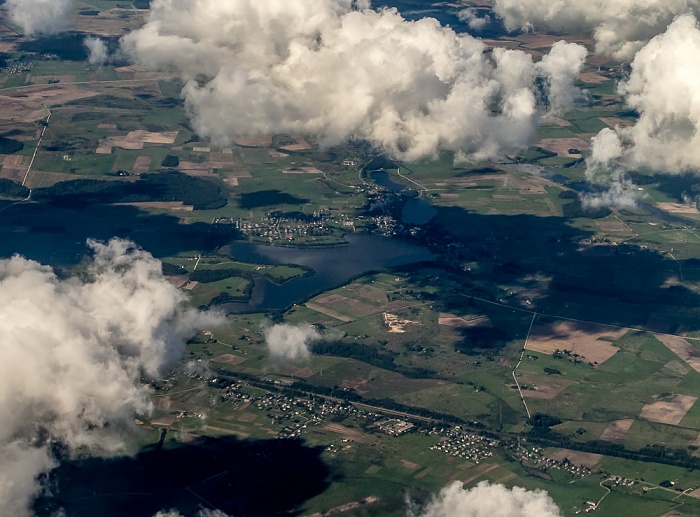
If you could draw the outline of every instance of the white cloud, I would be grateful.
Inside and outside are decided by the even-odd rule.
[[[503,19],[507,29],[548,30],[555,32],[588,33],[595,37],[597,52],[615,57],[621,60],[628,60],[653,37],[664,32],[670,23],[678,16],[684,14],[700,15],[700,0],[503,0],[495,0],[494,11]]]
[[[561,517],[560,510],[545,491],[529,491],[519,487],[514,487],[510,490],[502,485],[491,485],[487,482],[482,482],[473,488],[465,490],[460,482],[456,481],[445,488],[423,509],[418,513],[418,517]],[[409,512],[409,516],[416,517],[415,512]]]
[[[618,193],[624,193],[627,202],[632,194],[624,188],[624,172],[630,169],[641,168],[662,173],[675,173],[694,172],[700,169],[700,70],[692,64],[700,52],[700,28],[696,19],[691,16],[682,16],[673,22],[665,33],[656,37],[637,53],[632,64],[632,72],[628,80],[621,83],[618,88],[628,106],[640,114],[637,123],[631,127],[602,130],[592,141],[592,153],[587,162],[587,178],[594,183],[613,186]]]
[[[88,37],[84,39],[84,44],[88,51],[88,61],[90,64],[99,66],[103,65],[108,61],[109,53],[107,46],[102,39],[93,37]]]
[[[43,34],[52,34],[64,30],[67,26],[67,18],[73,6],[73,0],[7,0],[5,4],[10,14],[12,21],[21,26],[26,35]]]
[[[558,50],[577,62],[552,62],[546,67],[536,67],[531,58],[520,51],[498,51],[490,60],[481,41],[467,35],[458,35],[431,18],[409,23],[394,10],[370,11],[368,2],[351,2],[347,0],[227,0],[154,0],[146,25],[123,38],[122,47],[139,63],[153,69],[178,71],[187,82],[183,92],[195,129],[202,135],[222,144],[239,135],[274,133],[315,134],[322,144],[331,145],[353,137],[367,140],[398,158],[410,160],[448,150],[477,159],[525,147],[534,136],[539,116],[533,91],[535,75],[545,74],[547,81],[558,88],[553,101],[569,100],[564,90],[573,88],[568,72],[582,65],[582,50],[570,51],[577,46],[562,43]],[[522,73],[517,81],[502,81],[503,77],[516,75],[506,65],[516,61]]]
[[[163,278],[159,261],[125,241],[112,239],[108,244],[90,243],[95,256],[85,267],[84,278],[59,279],[51,268],[17,256],[0,262],[0,335],[3,359],[0,364],[0,465],[0,515],[29,516],[31,499],[41,490],[35,478],[55,466],[50,450],[52,444],[61,443],[69,453],[123,453],[125,432],[131,429],[134,413],[147,414],[151,409],[147,388],[141,384],[142,377],[153,378],[179,358],[184,348],[185,338],[197,329],[217,324],[221,318],[184,308],[182,294]]]
[[[307,325],[303,325],[296,326],[285,324],[278,324],[266,329],[264,335],[272,363],[291,362],[305,360],[309,358],[311,354],[309,347],[311,343],[320,339],[320,334],[313,328]]]

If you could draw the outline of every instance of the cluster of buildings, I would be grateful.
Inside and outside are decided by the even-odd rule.
[[[525,465],[544,471],[551,469],[565,471],[574,476],[581,478],[586,477],[591,475],[591,469],[584,465],[578,465],[573,463],[567,458],[560,460],[552,458],[546,455],[543,448],[536,446],[518,446],[515,450],[515,457]]]
[[[465,431],[459,425],[452,428],[434,428],[427,434],[441,436],[440,442],[429,449],[433,450],[437,450],[455,457],[464,458],[477,464],[484,460],[493,456],[496,448],[500,446],[500,441],[495,439]]]

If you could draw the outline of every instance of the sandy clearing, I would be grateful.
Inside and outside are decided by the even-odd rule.
[[[624,419],[611,422],[598,439],[614,443],[618,443],[622,441],[634,422],[634,419]]]
[[[655,334],[655,337],[684,361],[692,368],[696,371],[700,373],[700,351],[694,346],[686,340],[681,337],[662,334]]]
[[[672,401],[661,401],[648,404],[641,409],[640,417],[650,421],[674,425],[679,425],[682,420],[697,400],[697,397],[682,395],[676,395]]]
[[[388,313],[383,313],[382,318],[383,324],[388,328],[388,333],[406,333],[406,326],[410,324],[419,324],[419,322],[414,321],[406,319],[403,319],[396,315]]]

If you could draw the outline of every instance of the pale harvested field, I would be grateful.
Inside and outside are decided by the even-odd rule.
[[[104,149],[115,147],[119,147],[128,150],[139,150],[143,149],[145,144],[149,144],[172,145],[175,141],[179,133],[178,131],[166,132],[151,132],[143,130],[130,131],[126,136],[115,136],[109,137],[101,141],[99,148]]]
[[[610,61],[610,58],[608,56],[596,54],[589,54],[585,61],[594,66],[600,66]]]
[[[496,464],[482,463],[469,470],[471,476],[461,481],[465,484],[471,483],[483,475],[498,468],[500,466]]]
[[[232,154],[233,153],[228,153],[221,151],[223,152],[210,152],[209,158],[213,162],[217,162],[231,164],[236,162]]]
[[[585,72],[580,74],[580,80],[585,83],[590,84],[600,84],[609,80],[609,79],[601,75],[594,72]]]
[[[343,315],[326,307],[316,304],[312,302],[308,302],[304,305],[308,308],[320,313],[331,317],[340,321],[347,322],[353,321],[353,318]]]
[[[115,203],[115,205],[121,205],[132,206],[141,209],[162,209],[182,211],[190,212],[193,211],[193,207],[190,205],[186,205],[180,201],[173,201],[169,202],[141,202],[119,203]]]
[[[611,422],[598,439],[614,443],[618,443],[622,441],[634,422],[634,419],[624,419]]]
[[[141,174],[145,173],[149,171],[152,160],[152,158],[147,156],[139,156],[136,160],[132,172],[135,174]]]
[[[536,49],[540,49],[544,48],[548,50],[553,44],[562,39],[561,36],[533,33],[528,33],[526,34],[518,35],[516,40],[521,42],[527,48]],[[593,45],[594,41],[588,38],[567,38],[567,41],[580,43],[584,44]]]
[[[331,305],[331,310],[356,317],[360,316],[361,317],[376,313],[378,309],[377,307],[352,298],[349,298],[338,294],[334,294],[316,300],[315,305],[327,307]]]
[[[339,434],[345,438],[352,440],[358,440],[363,437],[363,433],[358,430],[349,428],[339,424],[335,423],[328,423],[322,426],[322,430],[323,429]]]
[[[545,124],[552,124],[557,125],[563,127],[570,127],[574,125],[571,122],[559,117],[547,117],[542,121],[544,125]]]
[[[382,289],[368,285],[360,284],[352,284],[347,287],[347,289],[353,292],[357,296],[369,301],[380,304],[386,304],[388,300],[387,297],[386,292]]]
[[[682,395],[677,395],[672,401],[668,402],[661,401],[649,404],[643,407],[639,416],[650,421],[674,425],[679,425],[682,420],[697,400],[697,397]]]
[[[696,371],[700,373],[700,350],[699,350],[689,342],[681,337],[662,334],[655,334],[655,337],[684,361],[692,368]]]
[[[224,183],[225,183],[230,186],[232,186],[234,187],[239,185],[238,178],[234,177],[232,177],[224,179]]]
[[[675,203],[661,202],[656,204],[657,207],[662,210],[670,213],[687,214],[698,214],[699,212],[694,204],[687,204]]]
[[[619,221],[615,220],[611,220],[607,221],[600,221],[595,223],[601,230],[605,232],[622,233],[631,233],[631,231],[626,225]]]
[[[285,158],[290,156],[289,154],[285,153],[284,153],[270,149],[269,151],[268,149],[268,155],[273,158]]]
[[[217,357],[211,359],[211,361],[216,362],[235,365],[245,362],[247,359],[233,354],[224,354]]]
[[[211,148],[209,147],[193,147],[193,152],[209,153],[211,152]]]
[[[28,167],[31,160],[30,156],[14,155],[0,155],[0,161],[4,166],[13,167]]]
[[[626,329],[593,324],[566,321],[553,324],[537,324],[533,326],[527,344],[526,349],[548,354],[551,354],[557,350],[567,350],[580,356],[587,362],[601,364],[614,355],[620,349],[607,342],[598,339],[603,338],[614,340],[618,339],[627,332]]]
[[[567,458],[573,465],[585,466],[589,468],[594,467],[603,457],[602,455],[590,453],[569,450],[567,449],[562,449],[562,450],[549,454],[548,457],[557,461],[562,461]]]
[[[697,439],[694,441],[692,445],[698,448],[698,449],[694,451],[692,455],[695,457],[700,457],[700,434]]]
[[[402,466],[411,472],[414,472],[421,468],[421,465],[414,463],[404,459],[401,459],[400,462]]]
[[[324,304],[334,303],[347,300],[347,298],[346,297],[339,294],[333,294],[317,299],[318,304],[319,303]]]
[[[164,278],[176,288],[178,289],[182,287],[187,283],[188,279],[188,275],[179,275],[175,276],[168,276]]]
[[[521,386],[530,386],[537,389],[523,389],[522,393],[524,397],[529,398],[547,400],[555,399],[570,383],[562,382],[541,382],[526,377],[518,379]]]
[[[635,122],[631,120],[614,117],[599,117],[599,121],[600,120],[607,125],[612,128],[618,126],[625,127],[629,127],[635,125]]]
[[[286,145],[288,146],[282,146],[281,149],[287,151],[297,151],[308,150],[312,149],[312,145],[307,141],[303,138],[299,137],[293,137],[297,144]]]
[[[487,316],[481,316],[473,319],[467,320],[450,313],[440,313],[437,324],[455,328],[474,328],[476,327],[493,328],[493,324]]]
[[[29,167],[14,167],[6,165],[3,165],[2,169],[0,172],[0,178],[8,179],[14,181],[22,183]]]
[[[4,96],[0,96],[0,119],[5,120],[15,120],[21,122],[32,122],[38,120],[45,119],[48,114],[45,108],[39,103],[31,102]]]
[[[149,71],[144,67],[135,65],[125,67],[115,68],[114,70],[119,76],[121,78],[125,80],[151,80],[166,79],[172,77],[173,74]]]
[[[294,168],[283,169],[282,172],[286,174],[322,174],[322,171],[314,167],[292,167]]]
[[[259,135],[261,136],[243,137],[238,137],[234,139],[234,143],[239,146],[244,147],[269,147],[272,143],[272,135]]]
[[[581,154],[574,154],[568,153],[569,149],[577,149],[580,151],[585,151],[590,149],[590,145],[588,141],[580,138],[554,138],[550,139],[541,139],[536,145],[542,148],[555,153],[561,156],[572,158],[577,158],[581,156]]]
[[[81,89],[75,86],[68,85],[52,84],[25,88],[12,95],[0,95],[0,119],[7,120],[11,119],[20,122],[31,122],[47,118],[48,113],[42,105],[53,106],[98,95],[97,92]]]
[[[504,40],[498,39],[500,40],[492,39],[485,38],[481,41],[490,48],[494,48],[496,47],[501,48],[516,49],[522,44],[518,41],[512,40]]]
[[[84,178],[84,176],[52,172],[43,172],[32,170],[29,175],[25,184],[30,188],[35,188],[48,187],[60,182]]]
[[[116,130],[117,128],[117,124],[115,123],[102,123],[98,125],[98,128],[103,129]]]

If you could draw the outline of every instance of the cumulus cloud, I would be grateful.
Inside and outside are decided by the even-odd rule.
[[[467,24],[469,28],[475,31],[479,31],[489,24],[491,20],[490,16],[478,16],[474,9],[464,9],[458,13],[459,19]]]
[[[613,186],[615,191],[626,194],[623,199],[628,201],[631,194],[624,187],[624,171],[635,168],[644,168],[663,173],[679,173],[700,171],[700,71],[692,64],[700,51],[700,28],[696,19],[690,15],[680,17],[671,24],[665,33],[654,38],[634,56],[630,78],[619,85],[618,90],[623,95],[628,106],[639,114],[638,122],[631,127],[602,130],[592,141],[592,153],[588,161],[588,180],[597,184]]]
[[[491,485],[487,482],[482,482],[473,488],[468,490],[463,489],[462,484],[457,481],[444,488],[426,507],[417,513],[409,511],[409,517],[561,517],[560,510],[545,491],[529,491],[519,487],[514,487],[510,490],[502,485]]]
[[[0,515],[29,516],[31,500],[41,489],[37,477],[55,466],[54,447],[58,445],[69,454],[116,453],[124,450],[126,433],[131,429],[134,413],[147,414],[151,409],[148,390],[141,382],[141,378],[156,378],[162,370],[179,358],[188,336],[196,330],[218,324],[220,317],[184,308],[182,294],[163,278],[159,261],[124,240],[113,240],[106,244],[90,242],[94,254],[80,278],[59,279],[51,268],[18,256],[0,262],[0,339],[3,355],[0,367],[0,465]]]
[[[700,15],[700,0],[591,0],[587,1],[575,0],[495,0],[494,10],[503,20],[506,27],[510,30],[520,29],[527,30],[548,30],[556,32],[587,33],[594,35],[597,53],[609,55],[620,60],[628,60],[653,37],[664,32],[670,23],[679,15],[688,14]]]
[[[109,51],[106,44],[102,39],[94,37],[88,37],[84,39],[84,44],[88,51],[88,61],[90,64],[100,66],[105,64],[109,57]]]
[[[145,26],[123,38],[122,47],[136,62],[155,70],[176,70],[186,81],[183,94],[196,131],[218,143],[228,143],[234,136],[273,133],[298,133],[315,135],[322,145],[332,145],[353,137],[369,141],[397,158],[411,160],[448,150],[475,158],[491,157],[503,151],[515,151],[528,144],[534,136],[539,116],[534,87],[538,74],[557,89],[553,102],[569,99],[563,89],[574,88],[568,72],[581,66],[583,50],[572,50],[576,45],[561,43],[558,52],[578,61],[565,63],[562,71],[553,59],[548,66],[536,67],[530,56],[519,51],[498,50],[490,57],[483,42],[468,35],[459,35],[430,18],[407,22],[395,9],[371,10],[367,1],[333,0],[229,0],[154,0]]]
[[[52,34],[63,30],[68,26],[67,18],[73,6],[73,0],[7,0],[5,3],[13,22],[21,26],[26,35],[43,34]]]
[[[311,354],[309,347],[312,342],[319,340],[321,336],[314,328],[307,325],[303,325],[295,326],[287,324],[278,324],[266,329],[264,333],[265,340],[271,359],[273,363],[292,362],[305,360],[309,358]]]

